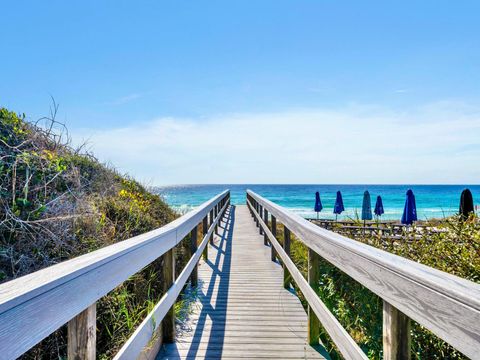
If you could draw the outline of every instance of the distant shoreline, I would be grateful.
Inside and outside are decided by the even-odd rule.
[[[372,208],[377,195],[382,196],[385,208],[385,213],[380,219],[385,220],[400,220],[405,201],[405,192],[411,188],[415,194],[419,220],[442,219],[458,213],[461,190],[467,187],[472,191],[475,203],[479,205],[480,195],[480,185],[396,185],[334,184],[310,184],[306,185],[296,184],[211,184],[207,185],[172,185],[160,187],[154,187],[153,191],[161,195],[169,205],[179,212],[184,213],[205,201],[219,192],[227,188],[231,190],[233,204],[245,204],[245,189],[251,189],[270,200],[305,218],[316,218],[316,214],[313,210],[316,190],[320,192],[323,208],[319,214],[320,218],[335,219],[333,208],[337,189],[342,192],[346,211],[339,216],[339,220],[355,219],[361,212],[363,191],[369,190],[372,200]]]

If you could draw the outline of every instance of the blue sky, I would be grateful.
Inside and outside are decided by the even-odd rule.
[[[179,183],[243,182],[348,183],[367,182],[380,183],[479,183],[480,171],[471,164],[480,160],[480,2],[476,1],[261,1],[116,1],[48,2],[20,1],[1,4],[2,22],[0,37],[3,53],[0,59],[0,104],[35,119],[47,114],[51,94],[60,105],[59,119],[66,122],[75,143],[85,140],[101,160],[111,162],[121,170],[152,184]],[[205,140],[211,148],[219,136],[225,138],[217,150],[205,149]],[[289,160],[288,171],[280,172],[282,154]],[[252,161],[256,151],[263,152],[263,159]],[[204,171],[201,165],[207,163],[210,171]]]

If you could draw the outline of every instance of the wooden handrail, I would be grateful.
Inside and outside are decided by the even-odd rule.
[[[475,283],[364,244],[319,227],[247,189],[247,201],[251,210],[265,232],[268,228],[257,211],[259,207],[265,209],[293,233],[309,248],[376,294],[384,300],[384,315],[390,312],[390,318],[402,318],[402,315],[412,319],[425,327],[467,356],[477,358],[480,347],[480,285]],[[280,246],[269,237],[278,252]],[[295,270],[290,268],[282,255],[290,273]],[[405,332],[396,330],[395,334]],[[404,321],[394,322],[396,324]]]
[[[173,248],[201,222],[213,208],[221,203],[223,210],[228,206],[230,193],[227,190],[204,203],[197,208],[163,227],[61,263],[21,277],[0,285],[0,348],[2,352],[2,359],[15,359],[81,312],[88,308],[98,300],[131,276]],[[224,212],[220,212],[212,225],[218,222]],[[213,233],[213,226],[209,227],[209,234]],[[193,258],[200,259],[196,251]]]
[[[336,345],[344,356],[349,359],[359,359],[364,360],[368,358],[325,305],[319,298],[290,258],[274,236],[260,215],[248,200],[247,204],[259,223],[263,229],[265,234],[269,239],[272,245],[276,250],[282,261],[288,270],[290,275],[294,280],[304,295],[309,305],[311,306]]]
[[[124,345],[114,358],[116,360],[125,359],[125,360],[137,358],[138,355],[148,343],[154,334],[168,310],[172,307],[186,282],[200,258],[209,241],[210,235],[213,233],[228,205],[227,202],[222,208],[207,232],[204,236],[197,250],[190,259],[181,273],[167,292],[155,306],[154,308],[147,316],[134,333]]]

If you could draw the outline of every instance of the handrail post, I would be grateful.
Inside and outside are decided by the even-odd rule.
[[[315,291],[319,282],[319,262],[320,258],[319,255],[309,248],[308,251],[308,283]],[[320,322],[318,318],[309,305],[308,308],[308,341],[310,345],[319,345],[320,326]]]
[[[213,207],[210,211],[209,225],[209,229],[210,227],[213,223],[214,219],[213,214]],[[214,239],[213,235],[213,231],[210,237],[210,244],[213,244],[213,239]]]
[[[219,204],[217,204],[216,206],[215,204],[214,211],[214,219],[216,219],[219,213]],[[215,226],[214,234],[218,234],[218,221]]]
[[[263,214],[263,219],[265,223],[267,228],[269,227],[268,212],[266,208],[265,207]],[[264,230],[264,245],[268,246],[268,239],[267,234]],[[272,246],[273,248],[273,245]]]
[[[68,359],[75,359],[96,360],[96,303],[95,302],[68,322],[68,347],[67,351]]]
[[[190,237],[190,257],[192,257],[196,252],[198,248],[198,225],[191,230]],[[198,265],[196,265],[192,271],[190,278],[192,287],[197,287],[198,283]]]
[[[290,258],[290,252],[291,236],[290,231],[284,224],[284,242],[283,247],[288,257]],[[284,288],[289,289],[290,287],[291,280],[291,276],[284,262],[283,266],[284,280]]]
[[[206,215],[203,219],[202,224],[202,233],[204,237],[207,233],[208,231],[208,218]],[[203,257],[205,261],[208,260],[208,246],[209,245],[205,246],[203,253]]]
[[[274,237],[277,238],[277,228],[276,217],[272,215],[271,216],[271,231]],[[274,247],[272,244],[271,249],[271,260],[275,262],[277,257],[276,254],[276,252]]]
[[[261,205],[259,205],[259,213],[261,220],[263,217],[263,206]],[[262,235],[263,235],[263,230],[262,225],[261,227],[259,223],[259,234]]]
[[[163,293],[166,293],[173,284],[175,280],[175,248],[172,248],[163,255]],[[162,321],[162,335],[164,343],[171,343],[175,341],[175,320],[174,305],[169,310],[165,316]]]
[[[404,314],[383,299],[383,355],[385,360],[409,360],[411,356],[410,351],[411,346],[410,319]]]

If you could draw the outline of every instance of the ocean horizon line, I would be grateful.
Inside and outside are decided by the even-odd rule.
[[[230,182],[226,183],[181,183],[175,184],[153,185],[148,187],[162,187],[185,186],[205,186],[236,185],[234,186],[246,185],[279,186],[310,186],[312,185],[329,186],[335,185],[340,186],[347,186],[351,185],[358,186],[421,186],[480,186],[480,183],[476,184],[462,183],[237,183]]]

